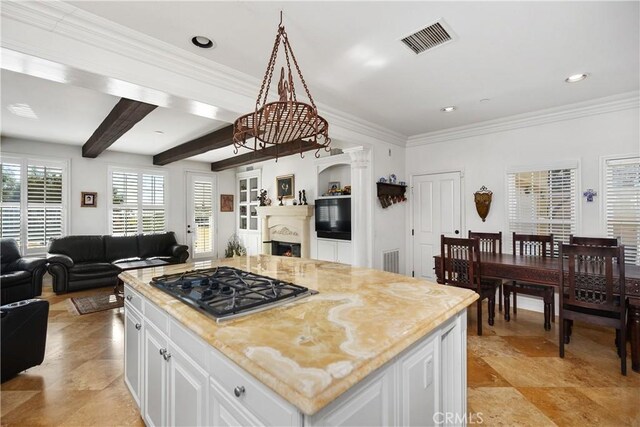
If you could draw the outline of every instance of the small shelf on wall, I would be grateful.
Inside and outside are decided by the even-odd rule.
[[[405,185],[377,182],[377,195],[382,207],[386,208],[396,203],[403,202],[407,200],[406,195],[406,190],[407,186]]]

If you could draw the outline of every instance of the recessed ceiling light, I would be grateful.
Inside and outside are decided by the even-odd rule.
[[[17,116],[32,119],[38,119],[38,116],[36,114],[28,104],[21,103],[12,104],[6,107],[13,114]]]
[[[457,107],[455,106],[446,106],[448,107],[444,107],[440,110],[443,112],[451,112],[455,110],[456,110]]]
[[[157,134],[163,134],[165,133],[161,130],[160,130],[153,131]]]
[[[580,73],[582,74],[575,74],[570,76],[565,79],[565,82],[570,83],[575,83],[583,80],[587,78],[589,74],[585,73]]]
[[[200,48],[207,49],[215,47],[214,41],[204,36],[194,36],[191,40],[194,45]]]
[[[490,101],[490,99],[488,98],[482,98],[484,99],[480,99],[481,104],[482,103],[486,103]]]

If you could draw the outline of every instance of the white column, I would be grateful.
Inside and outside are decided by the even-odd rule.
[[[371,203],[370,162],[370,150],[363,147],[356,147],[342,150],[349,154],[351,159],[352,211],[352,245],[353,257],[352,262],[354,266],[371,267],[372,263],[371,254],[371,242],[369,236]]]

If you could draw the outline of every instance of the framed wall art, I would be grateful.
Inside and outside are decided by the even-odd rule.
[[[230,194],[221,194],[220,199],[220,211],[223,212],[233,212],[234,210],[234,196]]]
[[[97,192],[81,192],[81,207],[97,207]]]
[[[289,198],[293,198],[295,193],[294,184],[294,174],[276,177],[276,188],[278,197]]]

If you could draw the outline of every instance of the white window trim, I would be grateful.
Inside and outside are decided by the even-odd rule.
[[[41,255],[47,253],[47,247],[29,250],[27,248],[27,229],[26,225],[27,211],[27,165],[31,163],[44,166],[61,167],[63,171],[62,190],[62,236],[69,234],[70,215],[71,216],[68,203],[69,199],[69,185],[70,181],[69,177],[71,172],[70,159],[51,156],[44,158],[33,156],[28,156],[15,153],[3,153],[0,157],[0,163],[6,162],[20,163],[21,184],[20,195],[21,200],[20,205],[20,252],[24,255]]]
[[[169,213],[168,192],[169,180],[168,171],[158,168],[147,168],[125,167],[114,165],[108,165],[108,186],[107,190],[108,206],[107,214],[108,228],[108,234],[113,235],[113,228],[112,213],[114,208],[112,191],[113,187],[112,176],[114,172],[135,173],[139,176],[144,174],[161,175],[164,177],[164,185],[163,194],[166,231],[169,231]],[[138,193],[140,197],[137,207],[138,211],[138,227],[137,234],[142,234],[142,211],[145,205],[142,204],[142,180],[138,179]]]
[[[542,171],[543,170],[575,169],[576,188],[574,196],[576,205],[575,208],[575,234],[579,236],[582,232],[581,185],[581,176],[582,170],[580,160],[566,160],[562,161],[548,162],[536,164],[512,166],[505,168],[503,189],[504,193],[504,215],[505,227],[507,231],[507,235],[503,235],[503,252],[512,253],[511,241],[513,232],[510,227],[509,212],[509,199],[508,194],[509,190],[508,181],[508,175],[514,173]],[[504,245],[505,241],[510,244]]]

